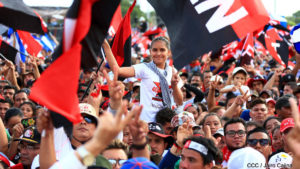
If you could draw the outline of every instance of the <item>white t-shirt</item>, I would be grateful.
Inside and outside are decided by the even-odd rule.
[[[154,122],[156,114],[159,110],[163,108],[162,95],[159,81],[159,77],[149,68],[143,63],[142,64],[132,65],[135,70],[135,77],[141,79],[140,94],[140,104],[144,106],[140,117],[143,120],[147,122]],[[166,79],[168,83],[172,104],[173,105],[174,103],[173,98],[173,94],[172,96],[173,91],[171,87],[172,69],[172,67],[168,66],[166,70],[167,74]],[[165,70],[160,69],[158,68],[159,71],[164,75]]]
[[[242,84],[241,89],[245,94],[247,91],[247,95],[250,95],[250,90],[248,86],[243,85]],[[241,95],[240,91],[237,89],[237,90],[233,92],[236,96]],[[228,85],[223,88],[224,89],[230,89],[235,85]]]

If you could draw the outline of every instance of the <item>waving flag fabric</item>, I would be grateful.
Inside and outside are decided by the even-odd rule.
[[[45,106],[51,110],[60,114],[67,118],[71,122],[76,123],[81,121],[81,117],[78,106],[79,102],[77,93],[80,69],[80,61],[85,62],[86,56],[80,57],[84,54],[88,54],[87,51],[91,52],[95,52],[95,49],[100,49],[102,43],[107,31],[113,14],[120,2],[120,0],[75,0],[67,13],[65,20],[63,43],[60,48],[63,52],[43,73],[39,79],[34,84],[31,90],[30,98],[40,104]]]
[[[251,33],[267,24],[270,18],[261,1],[259,0],[221,0],[148,0],[148,1],[154,8],[156,12],[162,19],[165,23],[167,27],[171,42],[171,48],[175,67],[179,69],[191,62],[193,60],[207,52],[217,50],[223,46],[237,39],[241,39],[245,37],[247,33]]]

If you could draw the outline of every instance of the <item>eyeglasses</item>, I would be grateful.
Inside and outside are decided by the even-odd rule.
[[[117,164],[117,162],[120,166],[124,164],[123,163],[127,160],[117,159],[108,159],[108,160],[113,166]]]
[[[233,131],[235,130],[229,130],[231,131],[227,131],[226,134],[227,135],[230,137],[234,137],[236,134],[240,137],[245,136],[246,132],[243,130]]]
[[[251,146],[256,146],[258,142],[259,142],[261,146],[265,146],[269,144],[269,140],[267,139],[248,139],[247,143]]]
[[[85,115],[83,116],[82,116],[85,121],[89,124],[93,123],[96,124],[97,124],[94,118],[90,116]]]
[[[18,147],[21,151],[21,149],[31,151],[39,149],[41,147],[37,147],[30,145],[19,144]]]

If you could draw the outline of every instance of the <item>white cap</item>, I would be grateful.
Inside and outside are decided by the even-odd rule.
[[[247,75],[248,74],[246,70],[242,67],[238,67],[234,68],[234,69],[232,73],[233,77],[237,72],[242,71]]]
[[[228,169],[265,169],[266,163],[265,156],[258,151],[250,147],[244,147],[246,148],[241,148],[234,151],[232,153],[230,156],[228,163]]]
[[[292,168],[292,164],[293,158],[288,154],[284,152],[281,152],[276,154],[271,157],[268,163],[270,169],[274,169],[287,168]]]
[[[219,75],[215,75],[211,77],[210,81],[215,81],[215,78],[217,81],[221,81],[219,82],[223,83],[223,78]],[[217,78],[218,79],[216,79],[216,78]]]

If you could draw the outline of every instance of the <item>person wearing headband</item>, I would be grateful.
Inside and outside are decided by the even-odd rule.
[[[215,160],[216,162],[219,158],[221,153],[218,150],[212,140],[202,137],[198,137],[192,136],[194,137],[187,138],[184,142],[184,144],[181,155],[181,160],[179,165],[179,169],[210,169],[214,166]]]

